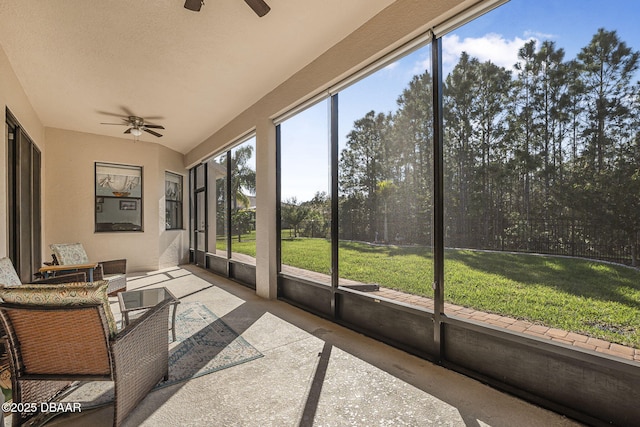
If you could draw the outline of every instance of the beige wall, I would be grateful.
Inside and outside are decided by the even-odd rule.
[[[45,157],[44,128],[22,88],[1,46],[0,47],[0,106],[4,118],[4,108],[8,108],[41,151],[43,156],[43,163]],[[6,133],[6,123],[3,119],[0,124],[2,142],[0,144],[0,258],[8,255],[8,222],[7,211],[8,207],[7,194],[7,150],[5,137]],[[47,207],[43,206],[43,217]]]
[[[58,129],[46,128],[46,138],[48,147],[43,186],[46,190],[44,205],[48,207],[45,219],[44,248],[46,252],[50,243],[82,242],[91,260],[105,260],[126,258],[128,271],[138,271],[151,270],[176,264],[185,260],[187,253],[186,230],[164,230],[164,171],[168,170],[185,175],[182,154],[156,144],[141,141],[135,142],[131,139],[116,138]],[[94,233],[94,226],[94,165],[95,161],[143,166],[143,218],[144,232],[120,232]]]

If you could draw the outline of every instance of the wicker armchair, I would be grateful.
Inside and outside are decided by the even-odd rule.
[[[30,282],[34,284],[55,284],[75,282],[87,282],[86,272],[79,271],[79,272],[60,274],[46,278],[39,278]],[[4,257],[0,259],[0,285],[12,285],[14,286],[22,284],[18,275],[10,259],[8,258]]]
[[[168,329],[169,301],[167,300],[152,308],[115,335],[110,333],[104,305],[99,303],[69,306],[42,306],[0,302],[0,317],[7,334],[12,371],[13,399],[14,403],[46,402],[52,400],[73,381],[82,380],[114,381],[115,388],[114,417],[113,425],[117,427],[158,382],[168,377]],[[33,412],[13,413],[13,426],[18,426],[33,417]]]
[[[59,270],[59,266],[64,266],[69,267],[69,270],[88,271],[87,266],[89,259],[81,243],[64,243],[62,244],[51,244],[53,264],[50,268],[51,271]],[[108,294],[112,296],[122,291],[126,291],[126,259],[121,259],[117,260],[105,261],[96,262],[97,266],[91,266],[90,269],[93,280],[105,280],[109,282]],[[44,267],[40,270],[46,273],[48,267]],[[81,268],[75,268],[80,264]]]

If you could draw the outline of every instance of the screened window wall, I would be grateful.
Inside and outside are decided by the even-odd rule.
[[[433,307],[431,299],[419,298],[405,299],[406,293],[426,298],[432,296],[433,266],[432,248],[433,178],[433,133],[431,55],[431,46],[427,45],[393,62],[338,93],[338,135],[339,257],[339,282],[341,286],[359,286],[366,283],[378,286],[391,298],[402,297],[407,303]]]
[[[444,300],[447,314],[478,320],[509,329],[594,349],[593,338],[633,348],[640,348],[640,319],[636,312],[640,293],[639,265],[640,211],[639,87],[640,37],[613,12],[581,7],[578,0],[561,7],[556,3],[513,0],[444,35],[441,42],[443,125],[443,150],[441,159],[434,159],[433,95],[430,44],[403,56],[362,79],[336,91],[332,98],[281,122],[281,272],[318,277],[329,285],[333,267],[338,270],[339,286],[373,285],[367,291],[433,308],[434,260],[432,234],[434,227],[434,164],[443,161],[444,259],[434,262],[444,270]],[[325,177],[335,172],[337,177],[337,264],[330,258],[331,189]],[[326,114],[329,101],[336,104],[338,158],[328,165],[332,123]],[[617,355],[633,359],[635,352],[620,351]],[[571,20],[585,25],[563,25]],[[555,20],[546,19],[553,8]]]
[[[255,263],[256,241],[256,159],[255,155],[256,149],[256,139],[253,137],[233,148],[229,153],[231,165],[230,178],[227,183],[230,187],[230,201],[229,212],[231,219],[231,226],[230,230],[231,238],[231,258],[241,261],[243,260]]]
[[[600,7],[584,7],[579,0],[563,2],[513,0],[443,37],[444,67],[445,270],[445,299],[449,302],[448,313],[468,316],[514,330],[578,345],[595,350],[601,343],[594,338],[638,349],[640,345],[640,319],[637,306],[640,299],[640,271],[629,266],[638,266],[638,242],[640,227],[640,151],[638,146],[640,38],[619,14]],[[633,351],[614,354],[633,359]]]
[[[210,189],[209,200],[209,241],[215,244],[210,244],[208,252],[221,257],[227,257],[229,229],[227,210],[227,202],[228,198],[227,191],[227,154],[225,153],[208,161],[208,188]]]
[[[328,128],[329,124],[329,101],[324,100],[299,113],[280,124],[280,162],[281,272],[296,276],[303,276],[320,283],[331,284],[331,234],[330,145]]]
[[[243,142],[196,167],[196,182],[206,181],[207,199],[206,217],[207,253],[218,257],[244,261],[255,264],[255,215],[256,211],[255,200],[256,179],[255,164],[255,136]],[[198,172],[206,168],[206,179],[203,172],[199,178]]]
[[[402,297],[405,303],[432,308],[433,258],[432,254],[433,170],[433,135],[431,49],[429,44],[411,52],[341,90],[330,98],[300,112],[280,123],[280,168],[281,272],[329,285],[337,268],[337,285],[372,292],[372,296]],[[332,224],[337,223],[337,262],[332,261]],[[337,211],[333,213],[331,179],[333,173],[337,179]],[[331,160],[332,142],[337,154],[333,165]],[[332,121],[337,133],[331,142]],[[406,294],[415,295],[415,299],[407,300]],[[337,221],[332,223],[332,214],[336,215]]]
[[[239,143],[234,147],[205,161],[191,169],[190,174],[191,208],[190,221],[192,233],[191,242],[192,255],[195,263],[231,277],[250,282],[251,287],[255,284],[255,244],[256,237],[255,222],[256,205],[255,137],[253,136]],[[248,265],[249,269],[242,269],[241,265]],[[232,264],[239,264],[235,268]]]

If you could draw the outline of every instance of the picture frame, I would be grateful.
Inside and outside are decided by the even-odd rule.
[[[120,210],[136,210],[137,208],[137,201],[135,200],[120,200],[119,202],[119,206]]]

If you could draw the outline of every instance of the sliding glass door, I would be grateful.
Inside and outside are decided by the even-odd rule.
[[[7,109],[6,114],[6,141],[8,149],[8,162],[7,166],[8,174],[9,257],[12,261],[22,281],[27,283],[32,281],[42,262],[41,251],[41,153],[11,113]]]

